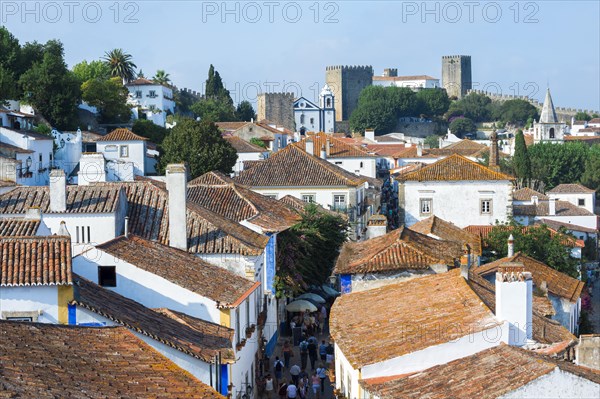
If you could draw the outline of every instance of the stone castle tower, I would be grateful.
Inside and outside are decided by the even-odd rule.
[[[327,66],[325,79],[326,83],[331,89],[335,97],[335,113],[336,121],[348,121],[353,110],[357,107],[360,92],[366,87],[372,85],[373,70],[372,66]]]
[[[449,97],[454,97],[461,98],[466,95],[468,90],[472,89],[472,79],[471,56],[458,55],[456,56],[442,56],[442,82],[443,86],[446,90]]]
[[[262,93],[258,95],[257,102],[257,117],[259,121],[265,119],[276,124],[284,127],[292,131],[295,131],[294,111],[294,93]]]

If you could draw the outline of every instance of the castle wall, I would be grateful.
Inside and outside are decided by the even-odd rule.
[[[347,121],[351,114],[358,104],[358,99],[361,91],[366,87],[372,85],[373,70],[372,66],[328,66],[326,69],[326,82],[331,89],[336,99],[335,103],[336,121]]]
[[[442,56],[442,83],[447,92],[449,97],[453,97],[461,98],[466,95],[468,91],[472,88],[471,56]]]
[[[284,127],[292,131],[295,131],[294,109],[294,97],[293,93],[262,93],[258,95],[257,102],[257,117],[259,121],[265,119],[276,124]]]

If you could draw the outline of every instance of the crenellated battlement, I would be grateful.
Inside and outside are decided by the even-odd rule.
[[[369,65],[362,66],[360,65],[346,66],[348,65],[337,65],[335,66],[328,66],[326,67],[326,71],[334,71],[338,70],[345,71],[360,71],[373,73],[373,67]]]

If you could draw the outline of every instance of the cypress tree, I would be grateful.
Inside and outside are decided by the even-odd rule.
[[[529,179],[531,176],[531,164],[522,130],[519,130],[515,137],[515,148],[513,164],[514,164],[514,169],[516,174],[519,179]]]

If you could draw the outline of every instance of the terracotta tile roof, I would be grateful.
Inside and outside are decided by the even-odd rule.
[[[238,153],[263,153],[267,151],[266,149],[253,144],[236,136],[228,136],[223,138],[232,145]]]
[[[56,236],[43,236],[38,237],[10,237],[0,238],[0,287],[15,286],[60,285],[72,285],[71,241],[70,237]]]
[[[600,124],[600,118],[594,118],[589,121],[588,120],[588,124]]]
[[[541,301],[533,300],[532,325],[532,329],[533,339],[539,343],[550,344],[566,341],[571,341],[577,339],[572,334],[557,321],[544,316],[547,312],[547,304]],[[492,311],[495,311],[495,285],[489,282],[471,269],[468,283],[471,288]]]
[[[238,129],[241,127],[245,126],[245,125],[250,122],[216,122],[217,127],[222,131],[230,132]]]
[[[291,195],[287,195],[277,200],[282,203],[289,208],[297,212],[298,213],[302,213],[305,209],[308,204],[302,200]],[[318,204],[312,203],[317,207],[318,211],[332,215],[337,216],[347,217],[347,215],[327,209]]]
[[[598,143],[600,143],[600,136],[564,136],[564,140],[567,141],[577,141],[584,142],[587,144],[592,145]]]
[[[465,336],[467,331],[474,333],[500,325],[490,310],[469,287],[457,268],[445,273],[426,276],[361,292],[346,294],[336,300],[331,311],[331,330],[334,340],[350,363],[355,368],[384,361],[456,339]]]
[[[434,155],[437,156],[447,156],[455,154],[461,155],[465,157],[481,157],[485,153],[489,152],[489,147],[483,144],[467,139],[462,140],[442,148],[435,148],[424,150],[430,156]]]
[[[9,181],[0,180],[0,187],[15,187],[18,185],[15,182]]]
[[[514,216],[551,216],[549,210],[549,201],[539,201],[536,206],[534,203],[530,205],[526,204],[513,204],[513,212]],[[555,216],[593,216],[594,214],[584,208],[577,206],[566,201],[559,201],[555,201]]]
[[[519,252],[513,256],[500,259],[473,269],[473,272],[481,276],[485,276],[496,272],[503,263],[512,262],[519,262],[524,264],[526,271],[531,272],[533,281],[536,287],[540,287],[542,282],[546,282],[548,291],[553,294],[564,298],[575,303],[580,296],[584,285],[582,281],[575,279],[548,266],[542,262],[536,260]]]
[[[534,138],[533,134],[524,134],[524,137],[525,143],[527,147],[533,145],[534,143]]]
[[[301,149],[293,145],[288,145],[283,149],[273,154],[267,159],[242,172],[234,180],[239,183],[252,187],[303,187],[344,186],[358,186],[365,182],[364,178],[355,175],[318,157],[310,155]],[[292,167],[295,173],[289,173]]]
[[[27,219],[19,218],[0,218],[0,237],[12,236],[14,237],[21,236],[35,236],[38,229],[40,225],[40,220]]]
[[[125,128],[117,128],[108,134],[104,136],[100,137],[96,139],[97,142],[106,141],[144,141],[148,139],[138,135],[134,133],[130,130]]]
[[[578,184],[561,184],[548,191],[548,193],[556,194],[571,193],[595,193],[595,190],[590,189],[582,185]]]
[[[548,196],[544,194],[531,189],[531,188],[526,187],[513,191],[513,200],[518,201],[531,201],[533,196],[537,196],[539,201],[544,200],[549,200]]]
[[[32,323],[23,323],[0,321],[0,396],[8,398],[142,398],[168,399],[183,398],[224,398],[210,387],[204,384],[163,356],[123,327],[91,328]]]
[[[223,306],[227,306],[233,303],[253,287],[253,282],[221,267],[209,264],[193,254],[130,234],[128,237],[121,236],[95,247],[117,258],[125,261],[141,269],[161,277],[181,287],[219,303]]]
[[[401,175],[398,179],[405,181],[444,181],[489,180],[514,180],[514,178],[503,173],[497,172],[457,154],[453,154],[432,164],[428,165],[417,171]]]
[[[551,229],[556,231],[562,227],[568,230],[595,234],[598,231],[595,229],[589,228],[577,225],[567,223],[548,219],[546,218],[541,218],[539,221],[540,224],[545,224]]]
[[[112,213],[117,210],[122,193],[119,186],[73,186],[69,185],[66,189],[67,193],[66,204],[66,213]],[[50,213],[49,207],[50,203],[48,186],[22,186],[8,192],[0,196],[0,214],[24,214],[28,208],[40,208],[41,213]]]
[[[292,144],[293,145],[305,151],[306,151],[306,141],[309,137],[313,142],[315,155],[319,156],[322,148],[327,146],[327,140],[329,140],[329,152],[327,156],[330,158],[372,158],[375,156],[359,146],[348,144],[326,133],[321,132],[316,134],[307,134],[306,138],[296,143]]]
[[[265,128],[265,129],[277,134],[285,134],[289,136],[293,136],[294,132],[282,126],[268,120],[264,119],[261,120],[256,122],[255,124],[261,127]]]
[[[456,242],[462,245],[465,243],[469,245],[471,250],[471,253],[475,255],[482,255],[482,245],[480,237],[461,228],[434,215],[428,218],[418,222],[409,227],[412,230],[425,235],[433,235],[445,241]]]
[[[262,254],[268,242],[268,237],[253,231],[232,220],[223,217],[189,201],[187,205],[188,251],[192,253],[211,254],[237,254],[247,256],[257,256]],[[168,194],[164,183],[144,178],[141,178],[134,182],[124,183],[103,183],[103,185],[120,186],[124,188],[128,202],[129,227],[132,234],[167,245],[169,241],[168,204]]]
[[[482,240],[485,247],[487,245],[485,241],[493,229],[496,228],[507,230],[511,229],[511,226],[506,226],[498,225],[500,226],[488,225],[469,225],[463,229],[473,234],[478,235]],[[565,245],[572,247],[580,246],[577,240],[571,236],[562,234],[557,231],[549,226],[547,226],[551,236],[553,237],[558,234],[562,235],[563,238],[562,243]],[[539,226],[533,226],[521,226],[521,233],[526,233],[533,228]]]
[[[12,156],[17,153],[21,153],[28,154],[33,153],[36,151],[21,148],[7,143],[0,142],[0,154],[2,154],[6,156]]]
[[[543,316],[547,317],[554,316],[556,312],[550,300],[547,296],[540,296],[534,295],[533,298],[534,305],[533,306],[536,310],[539,313]]]
[[[600,127],[589,127],[581,129],[577,132],[582,133],[600,133]]]
[[[72,303],[87,309],[135,332],[148,336],[173,348],[209,363],[214,363],[214,356],[220,352],[225,362],[235,360],[232,347],[232,342],[234,333],[232,329],[167,309],[150,309],[137,302],[123,296],[111,290],[103,288],[86,279],[75,275],[75,297]]]
[[[390,399],[401,398],[405,399],[416,398],[440,399],[457,398],[496,399],[515,391],[552,372],[558,368],[563,371],[575,374],[597,383],[600,381],[600,372],[574,365],[569,363],[533,353],[533,352],[504,344],[500,345],[448,363],[433,367],[418,373],[414,373],[408,376],[403,376],[384,382],[365,380],[361,382],[362,387],[381,399]],[[473,372],[477,370],[484,372]]]
[[[188,200],[208,209],[227,218],[238,222],[243,221],[248,221],[260,227],[266,232],[279,232],[287,229],[298,222],[300,218],[298,214],[276,200],[254,192],[246,187],[236,183],[229,177],[219,172],[209,172],[191,181],[188,185]]]
[[[366,144],[368,150],[382,157],[403,158],[416,157],[416,147],[411,145],[399,144]]]
[[[422,80],[439,80],[439,79],[426,75],[415,75],[413,76],[373,76],[373,80],[376,81],[401,81]]]
[[[462,256],[462,244],[448,241],[441,241],[416,232],[406,228],[402,227],[382,236],[355,243],[349,242],[345,243],[336,262],[334,273],[339,274],[355,274],[383,272],[397,270],[427,269],[436,264],[443,264],[454,266],[455,260]]]
[[[395,177],[397,180],[401,180],[402,176],[421,169],[427,165],[427,164],[419,162],[414,162],[416,163],[411,163],[401,166],[390,171]]]
[[[130,86],[147,85],[161,85],[151,80],[144,78],[138,78],[136,79],[131,81],[126,84],[126,86]]]

